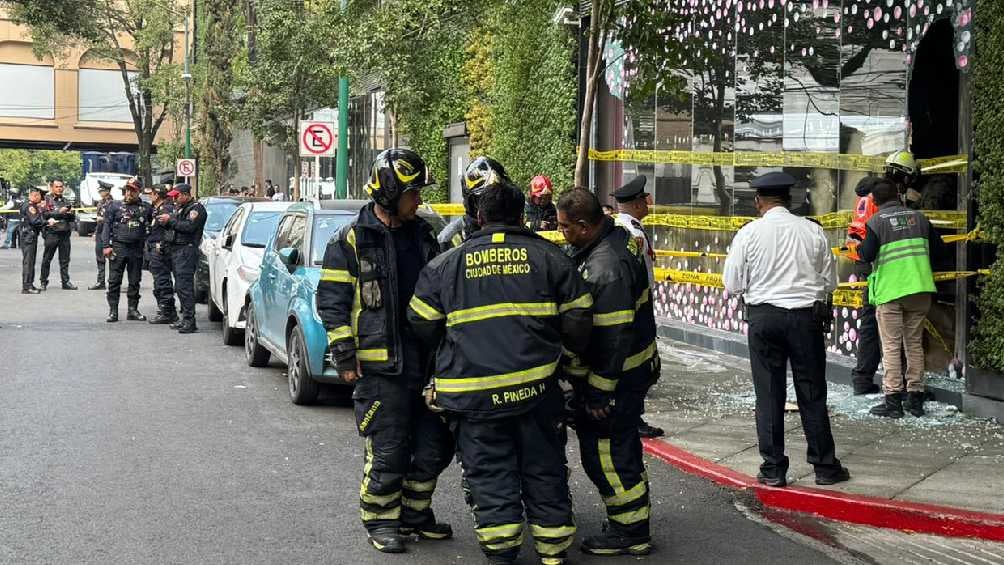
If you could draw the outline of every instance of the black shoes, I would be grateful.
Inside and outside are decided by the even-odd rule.
[[[419,538],[429,540],[447,540],[453,538],[453,531],[451,525],[444,523],[437,523],[417,528],[409,527],[401,527],[398,532],[404,536],[417,535]]]
[[[48,282],[43,282],[45,281],[41,282],[40,283],[40,291],[45,291],[47,290]]]
[[[384,553],[401,553],[405,552],[405,545],[402,536],[398,533],[397,529],[391,528],[381,528],[368,533],[368,541],[377,550]]]
[[[62,284],[62,289],[65,290],[78,290],[78,287],[71,282],[65,282],[63,283]]]
[[[106,323],[114,323],[119,321],[118,313],[117,308],[111,306],[108,317],[106,319]]]
[[[870,414],[877,416],[897,419],[903,417],[902,395],[899,393],[886,394],[884,398],[884,402],[874,407],[870,410]]]
[[[758,472],[757,479],[760,484],[772,487],[781,488],[787,486],[786,477],[783,475],[779,477],[775,477],[766,475],[762,472]]]
[[[151,324],[162,325],[171,324],[175,324],[180,320],[176,314],[172,314],[166,315],[161,312],[159,312],[156,317],[148,321]]]
[[[848,469],[842,466],[838,471],[824,474],[816,473],[815,480],[815,485],[825,486],[847,481],[851,478]]]
[[[21,294],[39,294],[41,291],[37,288],[33,286],[34,287],[27,288],[23,288],[21,292]]]
[[[90,286],[89,285],[88,290],[105,290],[106,288],[105,284],[100,282]]]
[[[653,426],[649,424],[642,419],[639,419],[639,435],[643,438],[653,438],[665,436],[664,430],[658,427]]]
[[[179,322],[177,326],[177,330],[179,334],[189,334],[197,332],[197,327],[194,320],[184,320],[184,319]]]
[[[880,387],[874,383],[870,383],[866,385],[855,385],[853,393],[855,396],[859,396],[873,394],[880,392]]]
[[[633,555],[637,556],[648,555],[652,550],[650,537],[638,538],[626,537],[608,532],[602,534],[591,536],[585,539],[580,546],[582,552],[592,555],[610,556],[617,555]]]
[[[128,309],[127,315],[126,319],[132,321],[146,321],[147,319],[143,314],[139,312],[137,308],[133,307]]]
[[[916,417],[921,417],[925,415],[924,404],[925,392],[908,392],[906,402],[903,408],[913,416]]]

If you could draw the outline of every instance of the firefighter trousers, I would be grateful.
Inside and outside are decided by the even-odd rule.
[[[465,495],[475,517],[475,530],[482,549],[486,555],[515,560],[523,540],[523,521],[524,509],[542,564],[559,563],[574,539],[575,529],[563,440],[558,430],[563,402],[556,382],[548,394],[526,413],[498,419],[477,419],[462,415],[451,416],[451,427],[456,434],[458,451],[463,471]]]
[[[576,419],[576,432],[579,440],[581,459],[584,470],[599,492],[605,505],[610,530],[616,534],[632,538],[649,538],[650,501],[648,479],[644,464],[642,446],[637,423],[643,412],[644,399],[651,384],[649,381],[634,383],[625,375],[614,393],[614,404],[608,417],[602,420],[593,420],[580,407]]]
[[[454,453],[454,443],[448,427],[440,416],[430,411],[426,406],[420,389],[415,386],[413,375],[388,376],[367,374],[357,382],[353,395],[357,428],[365,440],[365,461],[360,493],[361,518],[368,531],[386,528],[409,527],[419,529],[436,523],[431,504],[438,476],[448,465]]]

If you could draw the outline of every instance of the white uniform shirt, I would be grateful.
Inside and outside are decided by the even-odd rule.
[[[626,213],[618,213],[614,218],[616,225],[623,227],[635,238],[639,240],[643,247],[645,262],[649,279],[650,287],[654,287],[654,259],[655,255],[649,239],[642,226],[641,222],[630,215]]]
[[[824,301],[836,287],[836,267],[832,251],[823,230],[819,225],[794,215],[782,207],[773,207],[761,218],[743,227],[735,236],[725,262],[723,278],[726,290],[732,295],[742,295],[748,305],[770,304],[777,307],[789,309],[810,307],[815,301]]]

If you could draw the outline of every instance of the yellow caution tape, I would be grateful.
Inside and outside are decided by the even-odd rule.
[[[929,332],[936,342],[938,342],[947,353],[952,353],[952,351],[949,347],[944,339],[932,323],[927,319],[925,319],[924,324],[925,329]]]
[[[863,292],[857,290],[839,289],[833,292],[833,305],[841,307],[861,308],[865,305]]]
[[[429,204],[428,206],[437,213],[443,216],[459,216],[464,215],[465,211],[463,204],[451,203],[445,203],[441,204]]]
[[[722,288],[724,287],[721,274],[715,273],[704,273],[661,268],[655,268],[654,273],[656,280],[680,284],[692,284]]]
[[[73,208],[72,210],[75,212],[89,212],[98,210],[94,207],[84,207],[80,208]],[[0,210],[0,214],[20,214],[20,209],[16,210]]]

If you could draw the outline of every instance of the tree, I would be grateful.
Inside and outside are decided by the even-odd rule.
[[[0,5],[13,8],[16,21],[34,28],[48,28],[54,32],[69,34],[90,39],[98,39],[99,32],[92,24],[92,18],[98,7],[98,0],[2,0]]]
[[[113,63],[121,73],[124,90],[137,139],[140,175],[147,184],[152,184],[151,156],[155,148],[156,136],[169,115],[179,115],[184,102],[181,69],[176,51],[176,28],[185,15],[181,5],[177,0],[102,0],[93,2],[84,20],[93,25],[93,30],[63,29],[61,33],[48,22],[61,22],[66,16],[65,5],[73,2],[20,2],[14,5],[15,20],[29,24],[36,52],[57,56],[71,46],[83,47],[99,58]]]
[[[615,0],[593,0],[591,10],[587,40],[587,56],[585,73],[585,92],[583,98],[578,139],[579,145],[574,174],[574,186],[585,187],[592,130],[593,114],[598,83],[604,68],[602,55],[617,17],[617,10]]]
[[[0,149],[0,176],[10,182],[12,187],[24,189],[43,184],[57,178],[62,180],[69,186],[76,185],[82,177],[82,164],[80,152],[70,151],[11,149]]]

